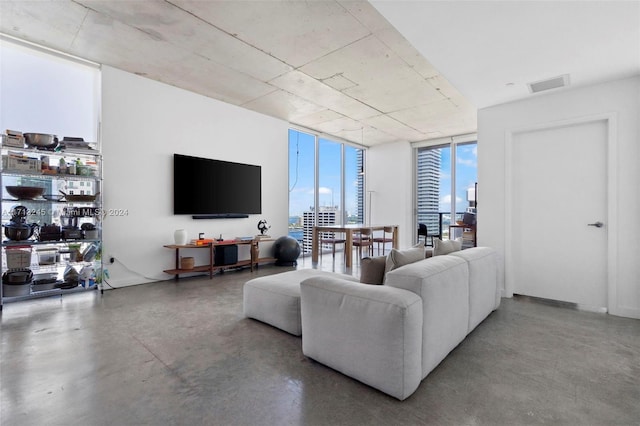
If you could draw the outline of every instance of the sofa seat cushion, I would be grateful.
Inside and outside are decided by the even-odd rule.
[[[310,278],[301,283],[302,329],[302,348],[305,355],[321,363],[401,400],[405,399],[416,390],[421,380],[422,303],[419,297],[411,292],[386,286],[376,286],[356,284],[336,277],[319,276]]]
[[[303,269],[256,278],[245,283],[243,289],[243,307],[245,317],[256,319],[281,329],[296,336],[300,336],[302,331],[301,322],[300,293],[300,282],[307,278],[314,276],[339,276],[346,280],[357,282],[355,278],[351,276],[312,269]]]

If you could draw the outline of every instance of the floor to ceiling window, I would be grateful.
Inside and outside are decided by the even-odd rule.
[[[444,144],[416,148],[416,206],[417,218],[416,228],[420,229],[420,224],[426,225],[428,235],[446,239],[450,238],[449,231],[449,225],[462,220],[465,212],[475,212],[475,196],[477,177],[477,142],[461,142],[452,141]],[[427,243],[432,243],[430,237]]]
[[[417,204],[417,223],[426,225],[428,236],[441,235],[441,225],[444,212],[448,215],[451,210],[450,172],[448,168],[451,149],[447,146],[443,147],[433,147],[417,149],[417,194],[416,198]]]
[[[363,197],[364,187],[364,150],[344,143],[329,140],[310,133],[289,129],[289,234],[300,242],[303,252],[307,253],[311,251],[312,230],[315,223],[327,224],[361,223],[364,221]]]
[[[342,217],[341,213],[342,209],[341,197],[342,191],[342,145],[325,139],[320,138],[318,143],[319,147],[318,158],[318,165],[319,169],[318,178],[318,213],[327,215],[327,224],[342,224]]]
[[[306,217],[312,217],[314,213],[315,199],[315,155],[316,139],[313,135],[290,129],[289,132],[289,235],[293,237],[300,242],[301,246],[305,251],[310,241],[305,241],[304,236],[305,232],[304,227]]]
[[[460,214],[467,212],[475,212],[475,194],[477,182],[477,143],[472,143],[456,144],[455,182],[456,206],[455,210],[458,214],[455,220],[461,220]]]

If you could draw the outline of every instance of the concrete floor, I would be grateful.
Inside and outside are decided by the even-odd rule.
[[[96,292],[7,304],[1,314],[0,425],[410,425],[417,424],[472,425],[511,425],[548,423],[578,425],[640,425],[640,321],[552,306],[522,298],[508,299],[459,345],[422,383],[416,392],[403,403],[304,357],[300,338],[242,316],[242,283],[251,278],[293,269],[263,266],[257,272],[229,271],[212,279],[194,278],[149,284],[108,291],[103,296]],[[331,262],[324,261],[324,267],[331,269]]]

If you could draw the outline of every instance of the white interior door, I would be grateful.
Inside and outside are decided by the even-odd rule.
[[[512,141],[511,194],[512,276],[514,293],[576,303],[598,310],[607,306],[607,121],[601,120],[515,134]],[[591,224],[602,223],[601,228]]]

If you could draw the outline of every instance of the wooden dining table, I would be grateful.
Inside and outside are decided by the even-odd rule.
[[[345,244],[345,268],[352,268],[353,235],[363,229],[370,229],[373,231],[382,231],[389,226],[393,229],[392,238],[392,248],[398,248],[398,240],[399,238],[398,225],[376,225],[354,224],[348,224],[346,225],[326,225],[314,226],[312,237],[312,262],[316,263],[318,261],[319,253],[319,249],[320,233],[328,232],[337,233],[344,233],[346,241]]]

